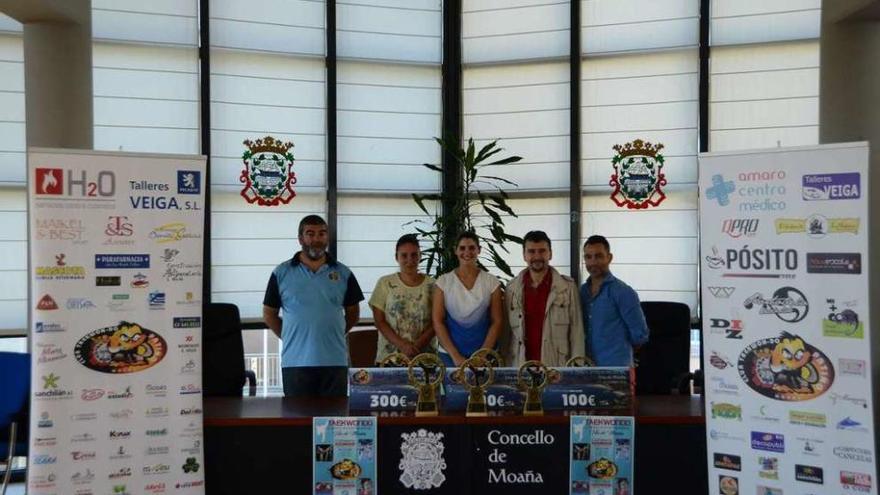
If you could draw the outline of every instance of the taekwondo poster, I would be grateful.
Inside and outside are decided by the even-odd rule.
[[[204,494],[201,375],[201,309],[205,164],[203,157],[31,149],[28,154],[28,208],[32,382],[28,494]]]
[[[366,417],[313,417],[313,495],[376,495],[377,451],[377,418],[372,416]]]
[[[709,493],[726,495],[745,494],[753,495],[877,493],[869,325],[871,318],[868,291],[869,256],[868,245],[868,143],[856,143],[811,147],[707,154],[700,157],[700,210],[702,301]]]
[[[570,421],[570,495],[633,495],[634,477],[634,416],[571,416]]]

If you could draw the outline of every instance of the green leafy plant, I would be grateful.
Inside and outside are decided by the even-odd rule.
[[[426,270],[429,275],[436,277],[455,268],[458,263],[455,253],[455,241],[458,234],[464,231],[474,231],[480,239],[483,248],[479,262],[481,267],[491,263],[509,277],[514,277],[511,268],[501,255],[501,251],[509,252],[504,243],[509,240],[522,245],[523,238],[506,233],[504,219],[506,215],[518,217],[508,203],[509,196],[503,187],[508,186],[517,187],[516,183],[500,177],[485,175],[483,170],[486,166],[512,164],[523,159],[519,155],[502,158],[495,157],[504,149],[499,147],[496,140],[487,144],[477,151],[473,139],[468,139],[467,146],[463,148],[458,138],[435,139],[445,153],[454,158],[451,165],[457,167],[462,181],[461,188],[439,194],[412,194],[414,201],[426,215],[433,217],[430,221],[416,220],[407,224],[431,224],[424,228],[416,226],[416,230],[431,246],[422,252],[427,265]],[[447,206],[442,212],[428,212],[425,201],[438,201]],[[425,167],[440,173],[444,172],[443,167],[425,163]]]

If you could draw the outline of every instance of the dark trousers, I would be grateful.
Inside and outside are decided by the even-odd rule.
[[[314,367],[288,367],[282,368],[283,387],[285,396],[300,397],[347,397],[348,368],[344,366],[316,366]]]

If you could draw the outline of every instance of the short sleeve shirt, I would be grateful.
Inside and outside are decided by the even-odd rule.
[[[397,334],[411,343],[415,342],[430,325],[431,319],[431,294],[436,280],[426,275],[420,285],[411,287],[404,284],[397,273],[381,277],[377,282],[369,302],[370,306],[378,309],[384,312],[386,321]],[[380,361],[390,354],[397,352],[397,348],[385,338],[383,334],[379,332],[376,360]],[[436,340],[432,339],[427,348],[422,351],[431,352],[436,351]]]
[[[491,295],[500,284],[498,278],[491,274],[481,270],[473,287],[469,291],[463,284],[454,271],[441,275],[437,281],[437,286],[443,291],[445,308],[449,316],[458,323],[466,326],[470,326],[486,318],[491,300]]]
[[[359,303],[364,297],[356,278],[349,268],[328,256],[327,261],[315,273],[299,261],[299,252],[293,258],[278,265],[273,271],[267,286],[263,304],[273,308],[280,308],[282,315],[282,349],[281,353],[282,367],[328,366],[348,366],[349,361],[345,333],[345,321],[343,308]]]

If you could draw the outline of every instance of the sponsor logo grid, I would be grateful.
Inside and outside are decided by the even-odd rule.
[[[866,159],[845,161],[826,158],[839,150],[817,150],[809,166],[784,153],[751,154],[736,165],[729,156],[701,158],[701,250],[707,434],[711,493],[877,493],[870,380],[869,305],[867,299],[866,176]]]
[[[83,164],[81,158],[38,153],[31,157],[30,186],[33,334],[30,471],[27,488],[35,493],[173,493],[183,490],[191,494],[204,491],[201,415],[201,386],[199,379],[201,313],[200,308],[203,186],[200,160],[173,160],[161,158],[136,158],[140,163],[126,163],[127,157],[94,156],[94,163]]]

